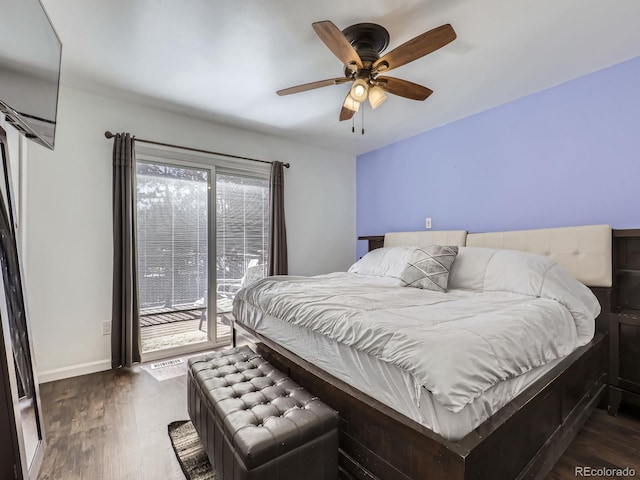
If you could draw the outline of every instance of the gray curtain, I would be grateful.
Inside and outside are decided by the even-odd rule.
[[[287,244],[284,205],[284,164],[275,160],[272,164],[270,178],[270,227],[269,250],[269,260],[268,275],[284,275],[288,274]]]
[[[136,244],[135,214],[136,210],[135,197],[136,188],[135,181],[135,163],[134,140],[128,133],[114,135],[113,158],[113,237],[114,241],[112,331],[111,337],[112,349],[112,368],[128,367],[141,360],[140,353]]]

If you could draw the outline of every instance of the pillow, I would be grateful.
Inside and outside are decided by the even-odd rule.
[[[485,292],[508,292],[526,295],[539,296],[547,272],[555,263],[551,258],[541,255],[523,251],[477,247],[460,247],[455,264],[451,270],[448,284],[451,288]]]
[[[412,287],[442,292],[446,291],[451,267],[456,257],[458,250],[458,246],[444,246],[435,245],[431,246],[415,248],[409,257],[406,266],[400,276],[404,286]]]
[[[388,247],[380,248],[370,251],[350,267],[348,272],[365,275],[385,276],[399,278],[407,263],[409,256],[415,251],[416,247],[406,246],[401,246],[397,247]]]

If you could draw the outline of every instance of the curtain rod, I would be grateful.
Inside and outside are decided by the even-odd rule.
[[[246,160],[269,164],[271,164],[274,162],[258,159],[234,155],[218,152],[208,150],[200,149],[165,143],[149,140],[137,138],[134,136],[134,141],[145,143],[174,148],[201,153],[211,154],[223,156],[231,158]],[[106,130],[105,135],[106,139],[112,139],[115,135],[111,132]],[[283,166],[287,168],[291,168],[289,163],[284,163]]]

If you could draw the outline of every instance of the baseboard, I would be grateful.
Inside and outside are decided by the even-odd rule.
[[[97,361],[75,365],[38,372],[38,380],[40,384],[77,376],[94,373],[111,369],[111,359]]]

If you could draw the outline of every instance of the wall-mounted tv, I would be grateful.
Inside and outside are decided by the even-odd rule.
[[[51,149],[54,149],[62,45],[44,8],[39,0],[0,0],[0,111],[5,114],[6,120],[27,137]]]

